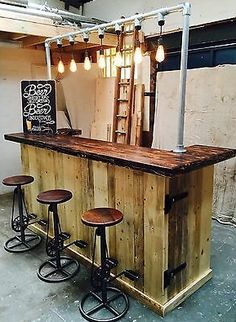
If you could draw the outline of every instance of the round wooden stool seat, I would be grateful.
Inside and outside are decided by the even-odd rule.
[[[53,190],[49,190],[44,192],[42,192],[37,196],[37,201],[43,204],[48,204],[55,203],[57,204],[65,202],[71,199],[72,197],[72,193],[69,191],[61,189],[57,189]]]
[[[95,227],[102,226],[112,226],[117,224],[121,222],[123,218],[123,214],[118,210],[113,208],[95,208],[89,210],[83,214],[81,218],[82,222],[86,225]]]
[[[24,175],[16,175],[18,176],[13,176],[3,179],[2,183],[7,186],[15,186],[28,184],[34,181],[34,178],[32,176]]]

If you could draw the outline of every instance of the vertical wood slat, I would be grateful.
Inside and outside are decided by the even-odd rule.
[[[166,224],[167,222],[164,213],[165,182],[166,178],[144,173],[144,178],[144,293],[155,299],[160,303],[165,303],[165,294],[163,280],[163,273],[165,264],[166,248],[165,242],[166,240],[165,233],[166,235]]]
[[[175,203],[170,212],[166,215],[168,219],[168,269],[172,270],[186,262],[186,255],[187,227],[188,201],[187,197]],[[186,269],[184,269],[178,273],[171,282],[167,289],[169,299],[182,290],[186,284]],[[174,196],[184,192],[188,192],[189,194],[189,189],[187,185],[187,180],[186,176],[181,176],[169,180],[169,190],[168,194],[171,196]]]
[[[214,166],[209,166],[200,170],[194,171],[188,175],[189,188],[190,194],[188,216],[188,239],[187,243],[188,247],[186,256],[188,264],[187,275],[187,281],[193,281],[198,277],[210,270],[210,251],[211,229],[211,214],[213,195],[213,180]]]
[[[108,199],[108,207],[112,208],[116,208],[115,189],[115,183],[116,185],[115,178],[115,167],[111,165],[107,164],[107,179]],[[111,226],[108,231],[109,239],[108,241],[109,253],[112,258],[116,258],[117,248],[117,243],[116,226]],[[114,267],[113,272],[115,274],[117,273],[117,269],[115,268]]]
[[[143,288],[144,282],[144,177],[143,173],[134,170],[133,177],[133,202],[134,230],[134,269],[138,272],[140,276],[139,280],[135,283],[135,287],[144,292],[144,286]]]
[[[133,192],[133,172],[125,168],[115,167],[115,190],[116,208],[123,213],[124,217],[122,224],[116,225],[116,249],[117,247],[116,255],[119,262],[118,269],[121,271],[125,269],[133,269],[134,246],[133,243],[133,228],[134,230],[133,221],[133,204],[132,200]]]

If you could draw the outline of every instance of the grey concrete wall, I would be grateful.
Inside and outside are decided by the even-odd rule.
[[[130,1],[124,0],[95,0],[85,5],[85,10],[84,12],[87,16],[100,18],[108,21],[120,18],[122,15],[127,16],[137,13],[147,12],[156,9],[168,6],[173,6],[181,2],[176,0],[147,0],[149,1],[141,0]],[[227,0],[223,1],[215,0],[207,0],[203,1],[197,0],[191,0],[189,1],[192,5],[192,14],[190,22],[191,25],[196,25],[209,22],[231,18],[236,16],[236,9],[235,0]],[[181,14],[172,14],[166,18],[166,24],[164,28],[166,30],[176,29],[182,26],[182,18]],[[156,20],[152,21],[145,23],[144,31],[149,34],[158,32]]]
[[[226,65],[213,68],[205,68],[189,70],[188,72],[186,102],[185,127],[185,145],[200,144],[236,148],[236,110],[235,106],[236,98],[235,84],[236,74],[236,65]],[[179,81],[179,71],[168,72],[158,73],[157,84],[157,104],[153,147],[168,149],[172,149],[176,146],[177,128],[178,85]],[[214,216],[227,216],[236,218],[236,158],[217,164],[216,166],[214,192]]]

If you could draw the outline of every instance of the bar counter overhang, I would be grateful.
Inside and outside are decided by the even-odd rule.
[[[91,208],[98,207],[110,207],[119,209],[124,215],[124,221],[115,227],[109,229],[109,240],[110,255],[118,260],[119,264],[113,273],[128,269],[136,270],[142,277],[136,282],[127,281],[125,278],[119,279],[119,284],[135,297],[162,315],[174,308],[211,278],[210,257],[211,223],[214,164],[236,156],[236,149],[229,149],[197,145],[188,147],[186,153],[180,154],[168,151],[136,147],[114,143],[60,135],[51,136],[17,133],[4,136],[6,140],[21,143],[23,173],[33,175],[36,180],[25,189],[30,211],[47,218],[46,209],[36,202],[36,197],[39,192],[50,189],[63,188],[70,190],[74,195],[73,199],[60,208],[62,228],[71,234],[71,240],[82,239],[89,243],[89,248],[82,250],[72,246],[71,250],[87,262],[91,261],[93,233],[80,222],[81,214]],[[34,229],[44,234],[43,229],[35,225]]]

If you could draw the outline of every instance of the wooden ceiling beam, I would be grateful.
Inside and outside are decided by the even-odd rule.
[[[0,10],[0,31],[10,32],[16,34],[21,34],[27,36],[27,35],[38,36],[42,37],[49,38],[67,33],[73,32],[75,29],[66,27],[54,25],[50,19],[43,18],[39,17],[26,15],[22,14],[18,14],[11,12]],[[106,33],[104,38],[103,43],[106,46],[112,47],[116,46],[117,37],[113,34]],[[89,42],[95,45],[100,45],[100,40],[97,33],[91,33]],[[77,36],[75,41],[83,42],[82,36]],[[29,46],[27,40],[24,41],[27,47]],[[36,37],[34,41],[37,43]],[[40,44],[42,39],[40,39]]]
[[[11,33],[10,36],[11,40],[17,41],[20,40],[25,39],[23,38],[27,37],[27,35],[18,33]]]
[[[44,40],[45,42],[46,37],[36,36],[28,36],[22,40],[22,47],[26,48],[29,47],[35,46],[40,44],[44,44]]]

